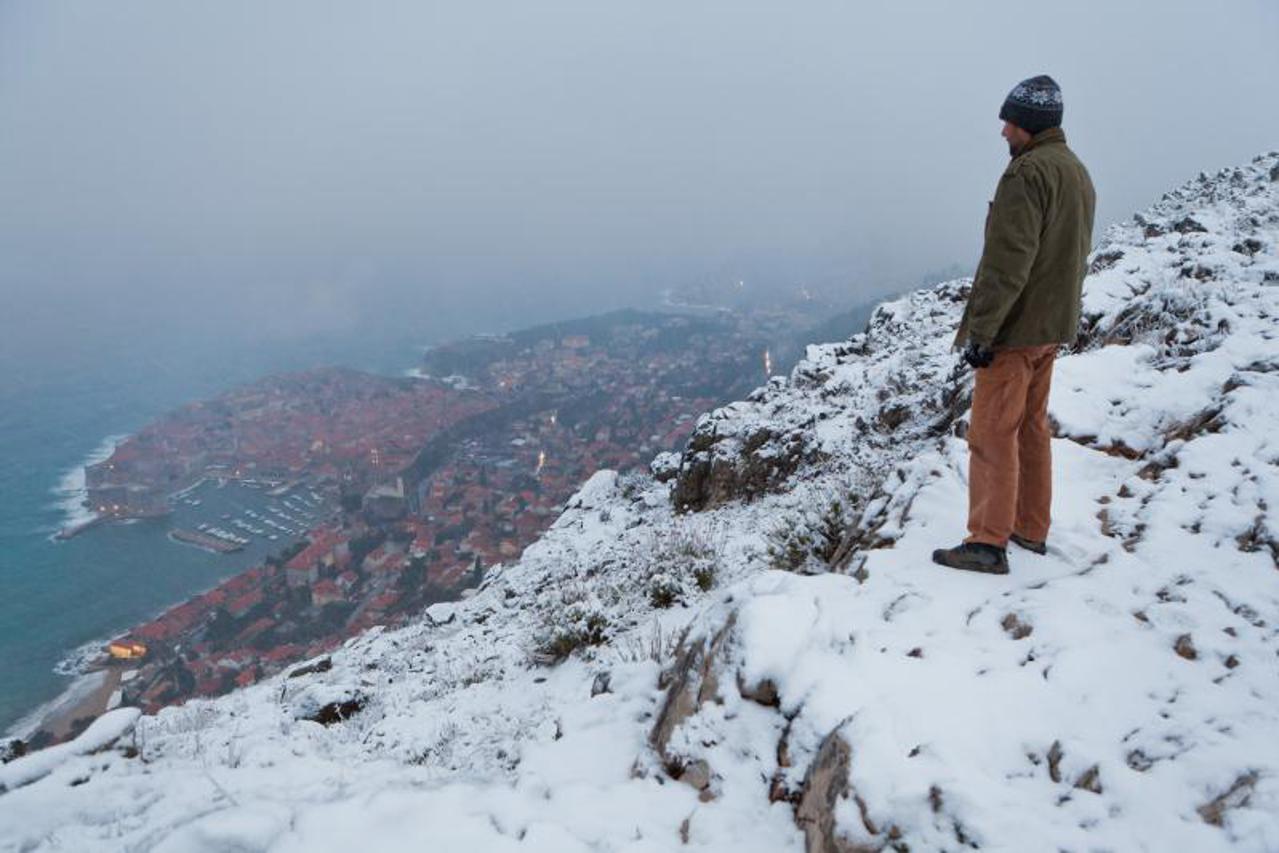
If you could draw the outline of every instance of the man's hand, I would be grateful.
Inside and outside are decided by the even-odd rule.
[[[988,367],[993,362],[994,356],[994,352],[988,347],[979,344],[975,342],[970,342],[965,349],[963,353],[963,357],[968,364],[976,369]]]

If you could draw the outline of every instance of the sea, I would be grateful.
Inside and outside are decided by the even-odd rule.
[[[422,333],[391,339],[377,333],[353,333],[345,335],[270,342],[185,338],[132,339],[112,346],[84,347],[64,358],[7,356],[0,377],[0,731],[16,737],[27,734],[51,703],[82,680],[82,666],[114,636],[263,559],[285,543],[262,540],[235,554],[215,554],[169,540],[167,533],[174,524],[191,524],[245,507],[265,507],[267,496],[244,488],[205,486],[171,518],[100,525],[64,542],[52,538],[63,527],[85,518],[83,466],[109,456],[117,441],[183,403],[207,398],[269,374],[337,364],[389,375],[405,373],[417,364],[423,347],[433,342]]]

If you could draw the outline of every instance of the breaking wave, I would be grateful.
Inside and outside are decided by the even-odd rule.
[[[110,457],[119,442],[127,437],[124,433],[107,437],[77,465],[63,472],[52,492],[55,497],[54,507],[61,511],[63,515],[62,526],[72,526],[92,520],[97,515],[83,505],[87,495],[85,476],[85,467],[105,460]]]
[[[52,668],[56,674],[71,677],[83,675],[89,670],[90,665],[102,659],[105,647],[109,641],[108,639],[98,639],[81,645],[64,655]]]

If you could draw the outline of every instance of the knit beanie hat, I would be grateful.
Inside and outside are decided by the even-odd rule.
[[[1063,101],[1060,86],[1048,75],[1040,75],[1020,82],[1008,95],[999,112],[999,119],[1008,121],[1033,135],[1049,128],[1061,126],[1063,111]]]

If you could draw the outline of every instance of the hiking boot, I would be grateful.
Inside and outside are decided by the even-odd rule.
[[[1040,555],[1045,555],[1047,552],[1046,543],[1042,541],[1035,541],[1022,537],[1015,533],[1010,534],[1010,541],[1024,549]]]
[[[965,542],[951,549],[939,549],[934,551],[932,557],[935,563],[951,568],[991,574],[1007,574],[1009,570],[1005,549],[983,543],[969,543]]]

